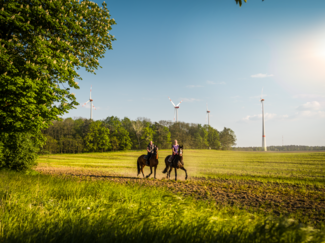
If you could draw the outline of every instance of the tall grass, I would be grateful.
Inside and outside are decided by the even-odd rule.
[[[101,181],[81,180],[65,177],[25,174],[4,171],[0,173],[0,242],[160,242],[292,242],[321,242],[325,240],[325,226],[316,229],[302,225],[290,219],[274,219],[251,213],[231,207],[218,208],[216,204],[210,201],[203,202],[173,194],[162,188],[150,188],[135,184],[120,184]]]

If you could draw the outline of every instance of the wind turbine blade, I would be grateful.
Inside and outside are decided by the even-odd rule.
[[[89,100],[82,105],[83,106],[84,106],[88,103],[89,103],[90,100]]]
[[[181,102],[176,105],[178,106],[184,101],[182,100]]]
[[[168,97],[171,102],[175,108],[175,105],[170,98],[171,97]]]
[[[263,89],[262,87],[261,98],[262,100],[263,98],[262,99],[263,96]]]
[[[96,111],[96,108],[93,104],[93,107]]]

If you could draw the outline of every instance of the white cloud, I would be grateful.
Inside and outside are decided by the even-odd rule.
[[[275,120],[286,119],[290,117],[287,115],[279,115],[272,113],[265,113],[264,116],[266,121],[270,120],[274,120],[277,119]],[[247,122],[250,121],[262,121],[262,114],[257,114],[259,115],[248,115],[241,120]]]
[[[311,111],[320,110],[322,107],[320,103],[316,101],[311,101],[313,102],[308,102],[298,107],[297,106],[297,110],[302,111]]]
[[[253,78],[261,78],[272,77],[275,75],[271,74],[265,74],[260,73],[256,74],[250,76]]]
[[[299,95],[294,95],[293,98],[302,98],[311,99],[324,98],[325,96],[325,95],[313,94],[297,94]]]
[[[198,85],[188,85],[185,87],[192,88],[199,88],[204,86]]]
[[[192,98],[182,98],[183,101],[189,102],[193,102],[202,101],[200,99]]]
[[[317,118],[321,117],[321,118],[325,117],[325,112],[323,111],[315,111],[306,110],[298,112],[297,112],[295,116],[295,117],[306,118]]]
[[[260,99],[261,97],[261,95],[258,95],[249,97],[251,99]],[[269,95],[267,95],[267,94],[263,94],[263,98]]]
[[[211,85],[218,84],[223,85],[227,83],[223,81],[221,82],[219,82],[207,81],[206,83]]]

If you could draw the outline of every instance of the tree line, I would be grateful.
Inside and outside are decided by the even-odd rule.
[[[53,121],[52,125],[42,131],[46,141],[41,149],[41,153],[68,153],[99,152],[138,149],[145,149],[151,140],[161,149],[167,149],[171,148],[172,143],[175,139],[187,149],[217,149],[228,150],[236,144],[236,137],[234,132],[228,128],[224,128],[221,132],[211,126],[181,122],[176,123],[169,121],[152,122],[146,118],[139,118],[136,120],[131,120],[127,117],[120,119],[114,115],[102,120],[93,121],[89,119],[79,118],[75,119],[67,118],[60,121]]]
[[[325,146],[314,146],[296,145],[286,145],[282,146],[269,146],[267,147],[267,151],[325,151]],[[263,151],[262,147],[233,147],[232,149],[235,151]]]

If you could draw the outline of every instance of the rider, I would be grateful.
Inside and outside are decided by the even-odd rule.
[[[179,146],[177,140],[175,140],[174,143],[174,145],[172,145],[172,157],[171,162],[173,162],[174,156],[178,154],[178,152]]]
[[[154,151],[154,147],[155,147],[152,141],[150,141],[149,145],[147,147],[147,153],[148,151],[147,158],[147,165],[149,165],[149,160]]]

